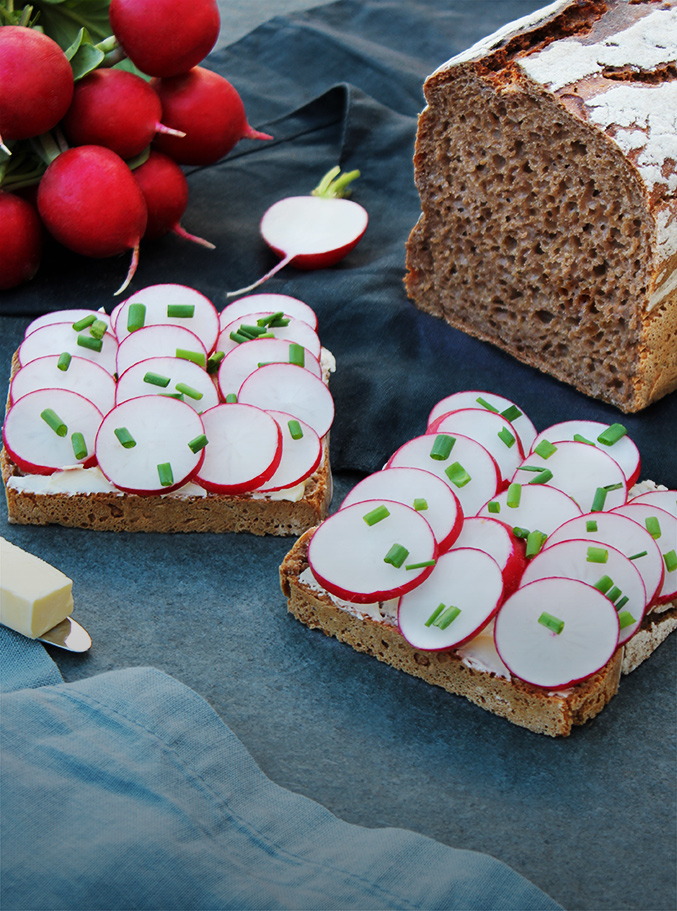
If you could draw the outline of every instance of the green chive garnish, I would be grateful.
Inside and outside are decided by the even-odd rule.
[[[303,431],[300,424],[298,420],[293,419],[288,421],[288,427],[290,435],[293,440],[298,440],[303,438]]]
[[[59,437],[64,437],[67,433],[67,426],[61,418],[53,410],[48,408],[42,411],[40,416]]]
[[[439,461],[445,461],[449,456],[455,443],[455,438],[446,434],[438,434],[435,438],[430,453],[430,458]]]
[[[71,441],[74,454],[76,460],[83,460],[88,454],[86,443],[83,434],[79,432],[74,432],[71,436]]]
[[[85,348],[99,352],[102,350],[103,344],[103,339],[93,337],[92,335],[79,334],[77,337],[77,345]]]
[[[514,445],[515,441],[515,437],[508,429],[504,427],[498,432],[498,436],[505,445],[510,448]]]
[[[614,583],[612,579],[607,575],[602,575],[598,581],[592,586],[601,592],[601,593],[606,594],[612,587]]]
[[[90,335],[97,339],[102,339],[105,334],[107,330],[107,324],[103,320],[97,319],[90,325]]]
[[[596,520],[586,520],[586,532],[598,532],[598,526]]]
[[[205,434],[201,434],[192,440],[188,442],[188,446],[193,453],[197,453],[207,445],[208,440]]]
[[[143,382],[164,388],[168,386],[170,382],[170,378],[150,371],[143,376]]]
[[[133,303],[128,307],[127,328],[130,333],[135,331],[143,327],[145,323],[146,309],[145,305],[141,303]]]
[[[619,624],[621,630],[632,624],[636,622],[634,617],[630,613],[629,611],[622,611],[619,615]]]
[[[593,563],[607,563],[609,553],[607,549],[593,546],[588,546],[587,552],[586,561]]]
[[[415,498],[413,502],[413,506],[416,511],[424,511],[428,509],[428,504],[426,498]]]
[[[617,611],[620,611],[625,605],[628,602],[629,598],[628,596],[623,596],[615,605]]]
[[[500,503],[497,501],[490,501],[487,507],[489,513],[495,514],[500,513]]]
[[[89,327],[95,322],[97,318],[95,314],[90,314],[77,321],[72,324],[72,328],[77,332],[80,332]]]
[[[370,526],[372,526],[388,517],[391,514],[385,505],[381,504],[367,513],[363,516],[364,521]]]
[[[169,304],[167,307],[167,317],[172,318],[192,318],[194,315],[195,309],[194,305],[186,304]]]
[[[119,427],[114,430],[114,434],[122,446],[128,449],[136,446],[136,442],[126,427]]]
[[[553,477],[553,473],[548,469],[542,469],[528,484],[532,485],[539,484],[547,484]]]
[[[647,529],[653,538],[656,539],[660,538],[662,533],[659,521],[656,516],[649,516],[645,521],[645,525]]]
[[[414,570],[431,566],[435,566],[436,561],[432,559],[431,560],[423,561],[416,563],[406,564],[405,567],[406,570]]]
[[[206,358],[203,352],[188,350],[189,349],[176,348],[176,357],[194,362],[203,368],[206,367]]]
[[[170,462],[162,463],[157,465],[158,476],[162,487],[172,486],[174,480]]]
[[[510,422],[512,422],[521,416],[522,412],[515,405],[511,405],[501,413],[501,416],[505,418]]]
[[[486,409],[495,413],[499,413],[499,409],[490,403],[482,397],[477,397],[476,400],[480,405]]]
[[[516,538],[523,539],[527,539],[530,533],[530,530],[524,527],[514,526],[512,530]]]
[[[225,403],[229,404],[233,404],[238,402],[237,394],[233,393],[230,393],[225,396]]]
[[[278,311],[269,315],[259,318],[256,323],[260,326],[266,326],[272,323],[283,319],[284,315],[283,311]]]
[[[664,554],[664,560],[666,568],[668,572],[674,572],[677,568],[677,553],[674,549]]]
[[[606,596],[613,604],[618,600],[622,593],[622,590],[618,586],[614,585],[606,594]]]
[[[67,371],[69,367],[72,358],[70,352],[62,352],[59,357],[57,364],[57,368],[62,371]]]
[[[428,627],[435,624],[438,619],[445,609],[444,603],[440,603],[435,609],[428,619],[425,623],[425,626]]]
[[[588,445],[594,445],[593,441],[589,440],[581,434],[574,434],[573,439],[575,442],[579,442],[584,443]]]
[[[449,606],[438,619],[435,624],[439,629],[444,630],[452,623],[461,612],[460,608],[453,606]]]
[[[597,441],[607,446],[611,446],[627,434],[627,430],[621,423],[614,423],[607,428],[597,437]]]
[[[542,612],[537,622],[544,626],[551,631],[558,635],[564,630],[564,621],[546,612]]]
[[[235,331],[231,331],[229,334],[229,338],[239,344],[252,340],[243,334],[239,332]]]
[[[534,452],[542,458],[547,459],[557,451],[557,447],[544,438],[534,449]]]
[[[158,395],[182,401],[184,401],[183,393],[177,392],[163,392]]]
[[[628,559],[633,560],[639,559],[640,558],[646,556],[648,552],[647,551],[643,551],[633,555],[628,558]]]
[[[507,495],[507,506],[511,508],[516,508],[519,506],[521,497],[521,484],[514,482],[509,485]]]
[[[409,551],[399,543],[394,543],[384,558],[384,562],[388,563],[397,568],[401,567],[409,554]]]
[[[607,490],[603,487],[598,487],[596,490],[591,508],[591,512],[603,511],[606,498],[607,494]]]
[[[207,371],[209,374],[213,374],[217,372],[221,362],[225,356],[225,352],[221,351],[217,351],[210,355],[207,362]]]
[[[255,338],[262,336],[267,334],[265,327],[255,325],[241,324],[237,331],[243,334],[247,334]]]
[[[526,557],[530,558],[537,555],[541,550],[547,538],[546,534],[538,530],[534,530],[529,533],[527,537],[526,552]]]
[[[289,348],[289,363],[298,366],[303,367],[305,363],[305,352],[303,346],[295,343],[290,343]]]
[[[184,383],[177,383],[175,388],[182,394],[185,395],[194,400],[199,400],[203,397],[203,393],[188,385]]]
[[[455,462],[445,469],[445,473],[451,482],[452,483],[459,488],[466,486],[472,479],[468,472],[465,469],[459,462]]]

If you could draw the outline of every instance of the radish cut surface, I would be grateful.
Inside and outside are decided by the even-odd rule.
[[[24,339],[18,350],[18,359],[21,367],[40,357],[60,354],[64,352],[93,361],[112,375],[115,371],[117,344],[115,337],[109,332],[104,333],[100,346],[90,347],[78,343],[91,338],[88,328],[80,332],[72,329],[72,323],[59,322],[46,325],[37,329]]]
[[[183,285],[169,283],[150,286],[135,293],[127,298],[115,316],[115,332],[119,343],[130,333],[128,322],[129,308],[135,304],[142,304],[145,308],[143,326],[162,324],[174,324],[189,329],[200,338],[207,352],[211,352],[215,344],[219,330],[219,317],[214,305],[206,296],[194,289]],[[192,315],[172,316],[168,315],[168,307],[172,313],[175,307],[193,308]],[[183,312],[189,315],[190,309]]]
[[[528,453],[537,434],[536,428],[528,416],[512,401],[500,395],[480,390],[464,390],[452,394],[440,400],[432,409],[428,418],[428,426],[445,414],[462,409],[481,407],[491,411],[493,408],[498,413],[507,418],[513,426],[520,439],[524,453]]]
[[[314,533],[309,543],[308,554],[309,565],[314,576],[325,589],[341,598],[354,603],[367,603],[385,600],[402,594],[420,584],[432,571],[431,565],[407,570],[406,565],[416,565],[434,560],[437,554],[436,542],[430,526],[422,516],[412,508],[393,501],[373,500],[354,504],[338,511],[323,522]],[[407,552],[403,564],[396,566],[385,560],[393,547],[398,545]],[[387,516],[373,524],[368,524],[364,517],[374,510],[387,511]]]
[[[401,633],[413,647],[425,650],[439,650],[457,647],[477,635],[493,616],[498,608],[503,594],[502,572],[494,559],[484,552],[468,548],[453,549],[439,557],[433,571],[421,585],[401,597],[398,610],[398,622]]]
[[[532,452],[538,445],[544,441],[554,444],[565,441],[574,441],[576,436],[582,437],[612,457],[620,465],[629,487],[635,483],[640,474],[640,456],[636,444],[626,435],[620,437],[617,441],[610,445],[599,441],[598,437],[608,430],[610,425],[600,422],[584,420],[571,420],[552,425],[538,435],[531,448]]]
[[[481,516],[497,518],[512,528],[518,527],[532,531],[539,531],[548,535],[565,522],[582,514],[581,509],[569,495],[553,487],[546,485],[521,485],[518,497],[511,498],[511,487],[494,497],[479,511]]]
[[[38,329],[48,325],[64,322],[71,324],[80,320],[93,316],[98,320],[102,320],[110,329],[111,323],[111,319],[105,311],[101,310],[93,311],[95,310],[77,308],[77,309],[58,310],[43,314],[31,322],[24,332],[26,337]]]
[[[311,426],[283,412],[269,411],[268,413],[277,423],[282,433],[282,450],[280,462],[273,475],[263,484],[256,489],[261,492],[270,492],[294,486],[309,477],[318,467],[322,458],[322,444],[320,438]],[[298,422],[299,427],[290,428],[290,422]]]
[[[71,357],[65,370],[59,367],[60,355],[50,355],[30,361],[15,374],[10,387],[10,402],[14,403],[21,397],[29,392],[47,388],[56,388],[67,389],[82,394],[96,405],[103,415],[112,408],[115,402],[115,382],[111,374],[93,361],[77,356]]]
[[[245,379],[262,365],[274,364],[289,364],[292,353],[292,343],[278,339],[261,339],[240,344],[226,354],[220,365],[218,373],[218,383],[223,397],[233,393],[237,394]],[[318,360],[307,349],[303,349],[303,365],[300,369],[308,371],[319,379],[322,375],[322,371]]]
[[[651,504],[631,502],[614,510],[614,513],[626,516],[638,522],[650,532],[662,554],[664,565],[664,574],[663,583],[657,599],[657,603],[667,603],[677,597],[677,564],[674,557],[677,553],[677,517],[666,511]]]
[[[612,603],[592,586],[577,580],[557,578],[540,579],[520,588],[505,601],[496,616],[494,634],[496,647],[500,657],[513,675],[536,686],[549,689],[565,688],[592,676],[610,660],[618,644],[619,628],[618,615]],[[557,633],[538,621],[544,613],[563,622],[562,632]]]
[[[451,549],[471,548],[485,552],[496,561],[503,574],[505,592],[512,592],[519,583],[526,563],[524,545],[514,535],[509,527],[496,519],[478,516],[465,519],[460,533]]]
[[[507,483],[512,477],[524,458],[524,451],[515,430],[507,419],[498,414],[486,409],[476,408],[467,408],[443,415],[429,426],[428,433],[439,433],[460,434],[479,442],[492,456],[498,465],[502,482]]]
[[[313,329],[317,331],[318,321],[314,310],[306,303],[296,298],[284,294],[266,293],[259,293],[242,297],[223,308],[220,315],[220,323],[222,327],[237,319],[241,319],[250,314],[263,312],[270,314],[282,311],[285,316],[303,320]]]
[[[649,491],[632,498],[627,502],[630,504],[639,503],[653,505],[665,510],[677,518],[677,491],[673,490],[658,490]]]
[[[251,373],[241,385],[237,400],[244,404],[251,404],[266,410],[288,413],[312,426],[320,438],[324,437],[329,430],[333,421],[335,412],[333,399],[325,383],[310,371],[288,364],[274,364],[257,369]]]
[[[207,351],[203,343],[191,330],[175,325],[150,325],[127,335],[123,341],[118,345],[116,360],[116,372],[119,377],[130,367],[143,360],[153,357],[171,356],[176,357],[177,350],[195,352],[200,355],[205,365],[207,360]]]
[[[183,401],[200,413],[218,404],[218,392],[209,374],[195,363],[182,358],[170,357],[152,357],[130,366],[119,378],[116,391],[116,403],[119,404],[130,399],[151,395],[182,397]]]
[[[266,327],[266,331],[278,339],[302,345],[306,349],[319,361],[321,354],[321,345],[317,333],[303,320],[289,317],[287,325]],[[216,349],[227,353],[239,344],[246,344],[246,342],[239,342],[231,338],[231,333],[236,333],[243,324],[257,326],[257,321],[272,315],[261,312],[257,312],[235,320],[223,326],[216,344]]]

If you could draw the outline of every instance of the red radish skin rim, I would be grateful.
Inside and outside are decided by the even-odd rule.
[[[584,424],[595,428],[592,432],[598,434],[610,425],[603,422],[584,419],[575,420],[563,421],[548,427],[538,434],[531,447],[529,455],[533,453],[534,448],[544,439],[554,445],[564,442],[574,442],[573,436],[559,436],[563,432],[557,429],[566,426],[578,425],[582,428],[584,436]],[[607,446],[597,443],[596,438],[592,441],[596,448],[604,452],[617,462],[626,479],[628,490],[637,482],[641,471],[641,463],[639,451],[635,443],[629,436],[624,436],[619,442],[624,441],[625,448],[630,447],[633,454],[634,463],[635,467],[630,475],[625,475],[624,464],[614,456],[614,446]]]
[[[157,391],[147,391],[138,395],[127,396],[126,398],[119,398],[119,392],[121,388],[125,394],[125,385],[130,382],[131,371],[140,372],[156,372],[155,367],[162,369],[161,361],[177,361],[180,365],[179,369],[195,375],[197,370],[203,375],[199,377],[213,392],[215,400],[211,407],[217,404],[219,399],[219,392],[210,375],[197,364],[180,358],[175,358],[170,355],[148,357],[131,365],[118,377],[116,388],[116,405],[147,395],[160,395],[171,391],[171,385],[173,378],[170,377],[170,384],[166,388],[156,387]],[[202,400],[184,400],[184,402],[200,413],[208,410]],[[183,378],[177,382],[186,382]],[[203,408],[199,408],[202,403]]]
[[[204,355],[206,364],[208,353],[201,339],[190,329],[172,323],[170,324],[151,324],[125,336],[123,340],[119,342],[116,354],[116,372],[120,378],[128,369],[141,361],[153,357],[159,357],[176,356],[171,354],[154,354],[148,353],[120,369],[120,351],[126,348],[131,350],[132,344],[128,339],[134,339],[134,344],[138,344],[139,333],[150,330],[178,329],[180,335],[184,336],[184,343],[175,347],[195,351]]]
[[[14,394],[14,388],[16,380],[20,373],[33,365],[37,365],[41,361],[51,360],[55,364],[58,362],[60,355],[52,354],[54,355],[46,355],[40,358],[35,358],[19,369],[12,379],[9,389],[9,403],[10,407],[29,392],[38,391],[45,388],[60,388],[77,392],[69,387],[53,386],[48,387],[42,386],[31,389],[17,397]],[[92,369],[101,371],[106,378],[106,384],[111,383],[113,391],[113,402],[115,397],[115,383],[111,374],[95,361],[85,358],[80,358],[76,355],[72,355],[73,359],[78,359],[90,365]],[[98,405],[87,396],[83,396],[91,401],[98,409]]]
[[[252,404],[265,410],[288,410],[277,407],[279,403],[267,400],[266,396],[261,395],[261,390],[257,387],[254,394],[250,393],[252,386],[256,388],[262,377],[268,380],[272,371],[287,370],[303,371],[305,368],[299,368],[289,364],[272,364],[253,371],[243,382],[238,393],[238,400],[247,404]],[[335,414],[335,405],[332,396],[323,380],[314,375],[309,371],[305,371],[304,382],[318,390],[318,394],[323,397],[322,410],[323,421],[316,426],[308,418],[308,413],[300,415],[290,410],[289,412],[312,426],[320,438],[324,438],[332,426]],[[257,401],[246,401],[248,395]],[[267,382],[265,388],[269,388]]]
[[[318,326],[318,321],[316,313],[309,305],[297,298],[288,295],[264,292],[257,294],[243,296],[238,300],[226,305],[220,313],[220,324],[222,328],[227,324],[237,319],[244,319],[250,314],[259,312],[271,315],[277,312],[281,311],[287,316],[300,319],[308,323],[313,330],[317,332]]]
[[[527,564],[526,555],[526,545],[523,539],[517,538],[514,534],[511,525],[492,516],[478,515],[466,517],[463,522],[463,526],[468,522],[489,522],[501,526],[507,534],[512,544],[512,549],[503,565],[497,560],[503,576],[504,586],[504,597],[506,597],[517,589]],[[484,550],[476,544],[467,546],[460,542],[457,549],[463,547],[473,547],[480,550]],[[455,548],[457,543],[462,539],[463,527],[456,541],[451,549]],[[496,559],[494,555],[485,550],[488,555]]]
[[[323,445],[322,441],[312,427],[299,419],[290,414],[271,410],[267,412],[277,422],[282,434],[282,449],[281,453],[280,464],[284,455],[284,430],[281,423],[286,423],[291,420],[297,420],[302,428],[304,435],[309,432],[317,439],[317,456],[311,468],[303,473],[303,475],[292,482],[287,484],[270,486],[270,481],[274,480],[274,476],[277,471],[265,482],[253,492],[262,493],[272,493],[282,490],[291,489],[304,481],[308,478],[316,471],[322,460],[323,454]]]

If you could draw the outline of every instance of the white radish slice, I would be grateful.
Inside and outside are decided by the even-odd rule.
[[[539,580],[520,588],[505,601],[496,616],[494,634],[498,654],[513,675],[533,685],[551,690],[565,688],[590,677],[609,662],[617,647],[619,634],[618,615],[612,603],[600,592],[588,584],[573,579],[549,578]],[[546,625],[548,616],[563,624],[560,633]]]
[[[640,503],[654,505],[670,513],[677,518],[677,490],[666,490],[658,489],[643,493],[629,500],[628,503]]]
[[[398,621],[400,632],[414,648],[433,651],[458,647],[478,634],[496,613],[503,595],[503,580],[501,571],[495,560],[483,551],[466,548],[451,550],[439,556],[433,572],[417,587],[401,597],[398,609]]]
[[[553,445],[553,450],[545,458],[534,451],[524,461],[513,477],[513,481],[525,485],[538,485],[545,483],[570,495],[577,503],[583,512],[610,510],[625,503],[627,498],[627,482],[619,465],[611,456],[596,447],[580,442],[565,441]]]
[[[500,471],[502,481],[507,484],[523,460],[525,455],[520,441],[510,422],[499,414],[480,408],[458,410],[441,416],[428,427],[428,433],[439,433],[460,434],[475,440],[485,447],[495,459]]]
[[[289,364],[294,350],[293,343],[277,339],[263,339],[240,344],[226,354],[221,362],[218,372],[218,384],[224,398],[230,394],[237,394],[244,380],[262,365],[274,363]],[[306,348],[301,348],[303,360],[302,368],[319,378],[323,375],[319,361]]]
[[[247,316],[252,313],[261,313],[272,314],[282,311],[285,316],[303,320],[316,331],[318,323],[316,314],[310,306],[297,298],[282,294],[268,293],[261,293],[242,297],[223,308],[220,315],[220,323],[222,327],[235,320]]]
[[[321,355],[321,345],[318,335],[305,321],[289,317],[287,325],[281,326],[258,327],[257,320],[265,318],[271,314],[261,312],[249,314],[244,318],[239,318],[223,326],[216,343],[216,350],[227,353],[241,343],[231,338],[231,333],[236,333],[241,326],[252,326],[262,329],[266,328],[267,333],[272,334],[275,338],[299,344],[312,353],[315,358],[319,359]]]
[[[382,498],[403,503],[420,511],[431,527],[438,543],[440,552],[447,550],[457,538],[463,524],[463,513],[459,500],[448,485],[433,473],[414,467],[390,467],[374,473],[361,480],[345,497],[340,508],[362,501]]]
[[[282,434],[282,450],[280,462],[274,474],[256,490],[262,492],[270,492],[294,486],[305,480],[316,470],[322,459],[322,444],[320,438],[311,426],[287,413],[269,410],[268,414],[277,422]]]
[[[528,453],[537,434],[536,428],[530,419],[522,410],[509,399],[497,394],[478,390],[466,390],[454,393],[440,400],[432,409],[428,418],[428,426],[444,414],[461,409],[483,407],[489,410],[495,409],[510,421],[521,441],[524,453]]]
[[[201,340],[190,330],[184,327],[175,325],[151,325],[131,333],[119,344],[116,359],[116,372],[119,377],[131,366],[147,358],[165,356],[178,357],[177,352],[184,352],[184,360],[194,359],[194,363],[206,366],[207,360],[207,352]]]
[[[282,433],[276,421],[266,412],[252,406],[239,404],[221,404],[204,413],[202,417],[208,442],[203,463],[195,477],[196,482],[210,492],[226,494],[239,494],[251,491],[267,481],[274,473],[279,465],[282,453]]]
[[[517,488],[509,488],[494,497],[480,509],[479,515],[498,519],[512,528],[521,528],[531,532],[539,531],[546,535],[550,534],[558,527],[568,520],[580,515],[583,511],[568,494],[548,485],[522,485]]]
[[[148,395],[171,396],[182,399],[200,414],[219,403],[218,392],[210,375],[195,363],[177,357],[152,357],[132,365],[119,378],[116,391],[116,405],[130,399]]]
[[[204,457],[204,427],[200,416],[184,402],[166,397],[147,396],[129,400],[118,405],[108,413],[102,422],[96,438],[96,454],[99,467],[109,481],[124,492],[145,495],[168,493],[179,488],[193,477]]]
[[[476,516],[465,519],[460,534],[452,546],[454,550],[460,548],[472,548],[489,554],[498,564],[503,576],[505,593],[512,592],[519,584],[526,564],[524,543],[515,536],[509,526],[498,520],[492,518]]]
[[[609,430],[610,425],[602,422],[583,420],[570,420],[553,425],[538,434],[531,448],[531,453],[538,446],[544,442],[554,444],[564,441],[573,441],[577,436],[601,449],[613,458],[620,465],[629,487],[635,483],[640,474],[640,456],[637,446],[627,435],[623,435],[610,445],[603,442],[605,432]],[[602,435],[602,440],[598,439]]]
[[[651,504],[631,502],[614,510],[614,513],[626,516],[643,525],[653,537],[662,554],[664,563],[664,577],[660,592],[656,600],[658,604],[668,603],[677,597],[677,517],[666,511]]]
[[[389,459],[386,467],[415,467],[430,471],[447,483],[460,501],[465,516],[475,515],[479,510],[499,489],[500,481],[500,473],[495,461],[488,451],[480,444],[464,436],[445,434],[427,434],[412,439],[399,448]],[[445,458],[436,458],[430,454],[439,448],[438,436],[452,441],[449,453]]]
[[[432,563],[437,555],[437,545],[431,527],[422,516],[412,508],[393,501],[373,500],[358,503],[340,510],[329,517],[314,532],[308,547],[308,560],[313,576],[328,591],[352,603],[367,603],[386,600],[403,594],[421,583],[432,572]]]
[[[81,464],[87,468],[95,463],[95,437],[103,416],[94,404],[83,396],[71,390],[57,389],[42,389],[28,393],[20,398],[9,411],[3,427],[4,444],[11,459],[22,471],[33,474],[50,474],[65,467]],[[73,439],[73,434],[82,434],[82,440]]]
[[[528,562],[522,578],[521,586],[540,579],[557,577],[579,580],[597,588],[614,604],[621,622],[619,644],[627,641],[638,629],[645,614],[647,606],[647,593],[640,574],[632,562],[619,551],[608,545],[596,545],[587,540],[567,540],[556,544],[544,550]],[[594,558],[604,557],[604,562],[598,562]]]
[[[104,310],[78,309],[68,309],[64,310],[51,311],[38,317],[29,324],[25,331],[25,337],[38,329],[48,325],[64,322],[74,323],[93,315],[97,320],[101,320],[106,323],[107,327],[111,327],[111,318]]]
[[[662,555],[656,543],[644,526],[628,517],[614,512],[597,512],[579,516],[566,522],[551,533],[544,545],[545,549],[562,541],[576,539],[586,539],[593,543],[610,545],[618,550],[631,560],[641,575],[645,585],[648,604],[652,604],[659,594],[662,586],[664,574],[664,564]]]
[[[136,310],[132,311],[130,322],[130,309],[135,305],[142,305],[145,309],[139,312],[144,326],[160,324],[174,324],[189,329],[200,338],[207,352],[211,352],[215,345],[219,330],[219,317],[213,303],[204,295],[192,288],[177,284],[158,284],[140,290],[126,299],[116,316],[115,325],[115,333],[120,343],[131,332],[130,327],[135,325]],[[188,308],[185,310],[178,310],[174,308]],[[170,315],[177,312],[184,315]]]
[[[324,437],[333,423],[335,408],[332,396],[324,382],[308,370],[289,364],[272,364],[256,370],[245,379],[238,394],[238,401],[244,404],[252,404],[265,410],[286,412],[312,426],[320,438]]]
[[[115,402],[115,381],[111,374],[92,361],[78,356],[62,359],[60,355],[49,355],[32,361],[18,371],[13,378],[10,387],[10,403],[14,403],[25,394],[39,389],[52,388],[68,389],[85,395],[104,414],[112,408]]]
[[[73,329],[71,322],[61,322],[47,325],[37,329],[24,339],[18,350],[19,365],[23,366],[40,357],[66,352],[74,356],[82,357],[98,364],[113,376],[115,370],[117,343],[115,337],[109,332],[105,333],[101,340],[94,339],[87,328],[80,332]],[[100,346],[95,342],[100,341]]]

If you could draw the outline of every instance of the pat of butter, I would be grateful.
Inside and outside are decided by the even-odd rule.
[[[37,638],[70,615],[73,609],[72,582],[65,574],[41,559],[25,551],[0,536],[0,623],[30,638]]]

